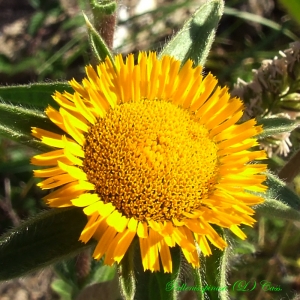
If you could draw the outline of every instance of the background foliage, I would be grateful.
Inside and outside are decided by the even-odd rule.
[[[47,81],[68,80],[74,77],[79,81],[84,75],[84,67],[89,61],[90,56],[84,22],[81,10],[89,11],[85,0],[64,1],[60,0],[13,0],[0,2],[0,84],[26,84],[38,81]],[[252,69],[258,69],[263,59],[272,59],[281,50],[288,48],[290,43],[299,39],[300,28],[298,2],[285,0],[273,1],[227,0],[225,12],[218,29],[217,37],[208,58],[206,65],[205,72],[213,71],[222,85],[233,87],[239,77],[248,82],[252,79]],[[243,228],[249,238],[245,241],[233,240],[235,251],[231,258],[228,285],[232,299],[245,300],[250,299],[296,299],[300,291],[300,246],[299,223],[259,217],[254,228]],[[154,2],[150,12],[142,12],[138,1],[130,0],[122,0],[119,6],[120,19],[116,30],[115,53],[127,53],[150,49],[159,51],[167,40],[180,28],[185,20],[199,5],[199,1],[192,0],[184,1],[158,0]],[[35,186],[36,180],[32,175],[32,167],[29,163],[30,157],[35,153],[31,149],[17,144],[0,136],[0,235],[23,220],[46,208],[41,199],[43,192]],[[255,281],[258,286],[251,292],[233,291],[233,284],[239,280],[250,282],[251,288]],[[264,292],[258,284],[263,280],[268,280],[275,286],[281,286],[282,292]],[[282,166],[287,158],[274,155],[271,164],[274,171]],[[69,288],[57,282],[52,288],[61,295],[60,291]],[[182,299],[193,299],[193,293],[182,294]],[[47,275],[49,283],[52,277]],[[48,298],[53,299],[54,294]]]

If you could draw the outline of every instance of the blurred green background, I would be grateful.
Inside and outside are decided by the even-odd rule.
[[[12,0],[8,1],[0,0],[0,85],[25,84],[40,81],[48,82],[69,80],[73,77],[80,81],[84,75],[84,66],[89,63],[91,56],[88,45],[82,10],[90,14],[88,4],[83,0]],[[231,90],[239,77],[248,82],[252,77],[252,69],[258,69],[263,59],[271,59],[279,55],[279,51],[289,48],[289,43],[299,40],[300,33],[299,10],[291,9],[292,14],[287,10],[287,5],[299,5],[298,1],[248,0],[227,0],[225,13],[219,25],[216,38],[204,69],[206,73],[210,71],[218,78],[221,85],[228,85]],[[300,243],[299,224],[273,219],[268,219],[257,216],[258,220],[254,228],[243,228],[248,236],[246,241],[233,240],[234,252],[231,259],[231,266],[228,272],[228,288],[231,292],[231,299],[243,300],[262,299],[300,299],[300,274]],[[119,3],[119,20],[116,28],[115,53],[125,54],[142,50],[160,50],[163,46],[181,27],[183,23],[202,1],[181,1],[161,0],[151,1],[146,5],[137,0],[124,0]],[[35,185],[37,181],[32,176],[32,167],[29,162],[31,156],[35,154],[34,150],[0,137],[0,234],[46,207],[40,198],[45,194]],[[29,299],[55,299],[55,293],[48,287],[53,277],[47,274],[48,286],[41,294],[44,298],[33,297],[29,287],[25,288]],[[257,287],[252,291],[233,291],[233,284],[239,280],[248,282],[250,290],[256,281]],[[274,292],[263,291],[259,283],[263,280],[268,280],[274,286],[280,286],[282,290]],[[8,291],[0,287],[0,299],[8,295]],[[193,299],[193,294],[184,294],[182,299]],[[284,157],[278,157],[279,162],[284,163]]]

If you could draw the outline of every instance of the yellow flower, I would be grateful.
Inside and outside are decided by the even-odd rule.
[[[227,244],[213,228],[211,223],[229,229],[242,239],[246,237],[238,226],[242,224],[251,225],[256,221],[251,216],[254,212],[249,206],[260,203],[264,200],[250,191],[263,192],[266,188],[262,183],[265,179],[266,164],[249,163],[254,160],[260,160],[266,158],[265,151],[248,151],[258,143],[254,137],[262,130],[253,119],[241,124],[236,124],[242,115],[243,103],[237,98],[230,98],[227,88],[217,87],[217,80],[210,73],[203,79],[201,66],[193,68],[190,60],[180,68],[180,62],[169,56],[157,60],[156,53],[139,53],[137,65],[132,54],[124,62],[121,55],[115,57],[115,68],[109,59],[97,66],[97,73],[91,65],[86,67],[87,78],[80,84],[74,80],[70,81],[74,94],[56,92],[53,98],[60,106],[59,112],[48,106],[46,113],[50,120],[67,133],[62,135],[37,128],[32,129],[33,135],[44,143],[58,149],[32,157],[32,164],[48,167],[34,172],[36,177],[47,178],[38,185],[43,189],[58,188],[43,198],[52,207],[64,207],[73,206],[82,207],[88,221],[79,239],[86,244],[92,237],[98,241],[93,256],[98,259],[105,255],[105,263],[109,265],[121,261],[136,235],[138,237],[144,270],[160,271],[160,262],[165,272],[172,272],[172,261],[169,248],[179,245],[188,262],[195,267],[199,266],[198,249],[205,255],[211,255],[209,242],[222,250]]]

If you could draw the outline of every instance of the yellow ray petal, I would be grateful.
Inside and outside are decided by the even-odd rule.
[[[202,92],[203,91],[200,96],[196,99],[194,103],[191,104],[190,110],[192,111],[196,111],[206,102],[208,98],[211,94],[217,84],[217,81],[215,77],[210,73],[204,78],[199,88]]]
[[[59,112],[55,110],[55,109],[50,106],[49,105],[45,111],[45,112],[49,119],[56,125],[64,131],[66,132],[66,129],[63,123],[63,119]]]
[[[58,165],[60,169],[61,169],[67,173],[72,177],[79,180],[87,181],[87,176],[85,172],[79,168],[74,166],[72,166],[65,164],[62,162],[58,161]]]
[[[50,189],[72,182],[76,181],[76,179],[68,174],[62,174],[60,175],[54,176],[47,179],[37,184],[39,186],[44,189]]]
[[[114,260],[118,262],[118,263],[121,261],[132,241],[135,236],[136,232],[130,231],[132,230],[127,229],[127,230],[121,233],[118,234],[121,235],[121,238],[120,238],[114,251]]]
[[[78,93],[75,93],[74,96],[74,102],[77,108],[82,114],[91,124],[95,124],[96,120],[95,116],[90,112],[84,104],[80,97]]]
[[[231,231],[243,240],[247,237],[239,227],[235,225],[232,225],[230,228]]]
[[[41,170],[34,170],[34,176],[37,177],[50,177],[63,174],[65,172],[58,167],[52,167],[54,168],[49,168]]]
[[[150,270],[149,260],[149,256],[147,254],[149,250],[148,239],[146,238],[139,238],[140,249],[141,253],[141,258],[144,270],[144,271],[149,270]]]
[[[95,259],[99,260],[106,252],[117,233],[115,229],[112,227],[108,226],[105,232],[102,236],[97,245],[94,251],[93,256]]]
[[[86,191],[86,186],[80,185],[79,186],[78,182],[72,182],[68,184],[67,184],[60,188],[52,192],[43,198],[43,200],[49,200],[54,198],[67,197],[65,196],[70,197],[70,199],[74,198],[74,199],[78,197],[78,196]]]
[[[189,241],[185,235],[185,233],[182,227],[174,227],[174,230],[172,235],[177,244],[181,247],[186,249],[188,251],[194,251],[195,249],[195,245]]]
[[[86,194],[81,194],[78,198],[74,199],[71,201],[74,206],[81,207],[85,207],[90,205],[100,200],[99,196],[96,194],[84,193]]]
[[[197,240],[200,248],[204,255],[207,256],[212,254],[211,249],[205,236],[206,235],[199,235]]]
[[[115,209],[115,208],[111,203],[105,204],[101,201],[98,201],[88,206],[83,209],[84,213],[89,216],[90,215],[97,211],[103,217],[105,217],[111,214]]]
[[[62,149],[58,150],[56,150],[34,156],[31,160],[31,163],[35,165],[42,166],[53,166],[57,165],[57,161],[59,160],[68,163],[69,161],[65,156]]]
[[[101,218],[97,218],[100,216],[96,213],[93,213],[89,218],[87,223],[85,227],[81,233],[79,240],[85,243],[87,243],[92,237],[99,225],[102,220]]]
[[[104,263],[111,265],[122,260],[136,235],[139,239],[143,270],[160,271],[160,263],[164,272],[172,272],[172,259],[169,248],[179,245],[187,261],[194,267],[199,267],[199,250],[205,255],[211,255],[210,243],[223,250],[226,244],[214,227],[229,228],[242,239],[246,237],[239,228],[240,224],[252,226],[255,221],[251,216],[254,212],[249,206],[262,202],[263,198],[251,194],[255,191],[264,192],[266,188],[264,184],[266,165],[255,161],[267,158],[265,152],[249,149],[258,145],[257,134],[263,130],[254,120],[239,123],[243,113],[243,105],[239,98],[230,98],[227,87],[218,87],[216,78],[210,73],[203,79],[201,66],[194,67],[191,60],[184,64],[172,57],[166,55],[158,60],[156,52],[138,54],[137,61],[132,53],[124,61],[121,54],[115,57],[114,66],[108,57],[95,68],[86,66],[86,76],[80,84],[73,79],[70,84],[74,91],[61,93],[56,92],[53,98],[60,106],[59,112],[48,106],[46,113],[51,121],[62,129],[66,134],[61,134],[33,127],[32,134],[45,144],[59,149],[32,157],[32,163],[49,168],[36,171],[34,176],[44,178],[39,185],[44,189],[56,189],[43,198],[50,207],[78,206],[87,215],[87,223],[79,239],[86,243],[92,238],[98,242],[93,255],[97,260],[105,255]]]
[[[122,214],[116,210],[115,210],[108,216],[107,220],[107,224],[112,227],[118,232],[123,232],[125,229],[129,221],[129,219],[124,216],[122,216]]]
[[[64,119],[67,115],[67,117],[73,125],[73,126],[82,131],[87,132],[88,132],[89,128],[89,127],[86,123],[81,121],[81,120],[77,118],[73,115],[63,108],[60,108],[60,113]]]
[[[165,243],[165,242],[163,238],[160,242],[159,248],[159,252],[162,265],[165,273],[172,273],[172,258],[170,252],[169,246]]]
[[[148,236],[148,228],[146,223],[144,222],[140,222],[138,223],[137,234],[139,238],[147,238]]]
[[[76,140],[79,145],[83,146],[85,139],[83,134],[75,127],[73,125],[68,115],[66,114],[63,115],[64,124],[66,128],[68,133]]]
[[[148,237],[149,246],[147,254],[149,257],[149,262],[150,270],[153,271],[158,271],[160,270],[159,261],[158,244],[162,238],[155,230],[151,229],[149,229],[149,239]]]

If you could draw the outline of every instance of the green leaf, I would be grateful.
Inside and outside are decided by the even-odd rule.
[[[257,134],[257,138],[261,139],[281,133],[287,132],[291,132],[293,130],[298,127],[299,123],[294,120],[292,120],[285,118],[265,118],[258,121],[258,125],[263,125],[263,132],[261,132],[258,136]]]
[[[88,280],[88,284],[100,283],[112,280],[115,276],[116,272],[116,267],[114,266],[110,267],[112,266],[105,265],[99,266],[99,261],[98,263],[97,261],[98,265],[93,268],[95,268],[95,272],[94,272],[92,277]]]
[[[266,184],[268,187],[268,189],[264,197],[266,199],[279,201],[283,203],[296,210],[300,210],[300,200],[299,196],[294,193],[284,182],[274,175],[269,173],[267,175],[267,179]]]
[[[108,47],[105,42],[100,35],[96,30],[89,20],[85,14],[83,14],[85,19],[88,32],[89,41],[91,49],[95,58],[97,61],[97,63],[104,61],[107,56],[108,56],[111,61],[113,65],[115,65],[114,60],[110,51]]]
[[[298,221],[299,223],[300,219],[300,212],[292,208],[288,205],[284,203],[277,200],[271,199],[267,199],[264,203],[259,205],[255,207],[256,212],[260,213],[262,215],[273,219],[275,218],[279,218],[287,220]]]
[[[12,130],[8,127],[0,125],[0,135],[8,138],[9,139],[16,141],[22,144],[35,149],[45,152],[53,150],[54,149],[44,144],[38,140],[31,137],[27,135],[25,135],[20,132]]]
[[[6,102],[17,104],[28,105],[28,106],[43,110],[49,105],[54,106],[52,107],[57,108],[58,106],[51,96],[56,91],[62,92],[65,91],[72,93],[73,90],[70,85],[66,82],[54,82],[50,83],[37,83],[25,85],[11,86],[0,86],[0,99]]]
[[[31,36],[34,36],[38,31],[41,27],[43,23],[47,16],[46,15],[43,11],[37,11],[31,18],[28,26],[27,31]]]
[[[214,39],[218,23],[223,13],[224,7],[224,0],[211,0],[203,4],[184,25],[177,35],[165,46],[159,56],[169,55],[174,57],[182,62],[182,65],[189,59],[193,60],[194,65],[204,65]]]
[[[256,193],[254,194],[259,195],[265,199],[265,203],[255,206],[255,210],[265,216],[275,218],[273,217],[289,220],[300,221],[300,200],[299,196],[294,193],[285,183],[273,174],[267,173],[267,179],[266,184],[268,187],[267,193]]]
[[[291,16],[300,24],[300,13],[299,15],[300,8],[300,4],[299,0],[280,0],[280,3],[285,6],[285,7]]]
[[[64,281],[60,279],[58,279],[53,282],[52,281],[51,287],[56,293],[60,295],[60,300],[72,300],[72,291],[73,287],[71,285]]]
[[[40,5],[41,5],[40,2],[42,0],[29,0],[30,5],[34,8],[37,9],[39,9]]]
[[[42,151],[48,151],[52,149],[34,138],[31,134],[31,127],[38,127],[59,133],[62,133],[60,129],[51,122],[41,110],[44,110],[49,104],[54,107],[58,107],[58,106],[51,96],[56,90],[61,92],[66,91],[73,92],[69,84],[61,82],[56,82],[52,83],[39,83],[26,85],[12,86],[0,86],[0,99],[5,102],[0,103],[0,134],[8,138]],[[34,107],[38,109],[29,108],[27,107]]]
[[[296,112],[300,112],[300,105],[299,101],[291,100],[285,100],[280,103],[280,107],[284,110],[292,111]]]
[[[76,254],[93,245],[92,241],[86,244],[82,243],[78,240],[81,233],[88,220],[80,208],[61,208],[45,211],[22,223],[19,227],[15,228],[3,235],[0,239],[0,280],[8,280],[8,279],[21,276],[29,272],[42,268]]]
[[[40,58],[41,52],[39,52],[39,56],[35,57],[24,57],[18,62],[12,65],[4,56],[0,55],[0,67],[1,73],[7,74],[10,76],[12,76],[16,74],[25,72],[27,74],[28,70],[32,70],[32,72],[35,72],[38,67],[39,66],[41,57]]]
[[[64,260],[57,263],[53,265],[53,269],[58,278],[59,278],[65,283],[60,285],[65,285],[66,287],[65,291],[69,292],[65,296],[71,299],[75,299],[78,294],[85,284],[85,278],[81,278],[82,275],[89,275],[90,256],[89,251],[83,251],[83,252],[70,259]],[[83,272],[87,271],[87,274],[83,274],[82,268],[88,267]],[[88,261],[84,260],[88,257]],[[85,262],[87,262],[87,266],[85,266]],[[84,258],[83,260],[82,262],[82,258]],[[58,287],[59,288],[60,284]]]
[[[34,169],[32,165],[29,164],[29,162],[28,158],[23,159],[14,161],[5,161],[5,162],[0,160],[0,174],[15,174],[25,172],[32,172],[33,168]]]
[[[299,102],[300,98],[300,94],[298,93],[288,93],[290,94],[285,95],[287,96],[281,97],[280,101],[284,101],[283,102],[288,100],[289,101],[295,101]]]
[[[236,244],[235,247],[234,252],[237,254],[254,254],[256,252],[256,248],[255,247],[252,243],[247,241],[248,240],[238,240],[234,243]]]
[[[44,113],[38,110],[18,106],[5,103],[0,103],[0,134],[10,139],[14,140],[30,147],[44,151],[48,151],[52,149],[52,148],[42,143],[31,135],[31,127],[37,127],[58,133],[64,133],[53,123],[52,123]]]
[[[54,263],[53,269],[58,278],[62,279],[64,282],[71,286],[72,286],[72,294],[75,290],[76,293],[79,290],[77,286],[78,280],[78,271],[76,267],[77,265],[79,255],[76,255],[75,257],[61,261],[55,264]],[[81,254],[84,253],[83,251]]]
[[[277,23],[267,18],[265,18],[257,14],[252,13],[239,10],[229,7],[225,7],[224,12],[224,14],[233,16],[240,19],[257,23],[270,28],[271,29],[275,31],[280,32],[291,39],[295,41],[299,39],[297,35],[292,32],[283,25]],[[293,1],[297,1],[299,0],[295,0]],[[286,0],[289,1],[291,0]]]
[[[53,68],[54,63],[59,60],[63,61],[64,65],[69,57],[66,60],[65,55],[71,48],[73,53],[73,49],[78,45],[83,43],[81,41],[85,39],[85,35],[83,33],[79,33],[71,39],[59,49],[56,51],[49,57],[41,63],[39,65],[37,69],[37,73],[39,74],[39,79],[45,78],[45,75],[50,72]]]

